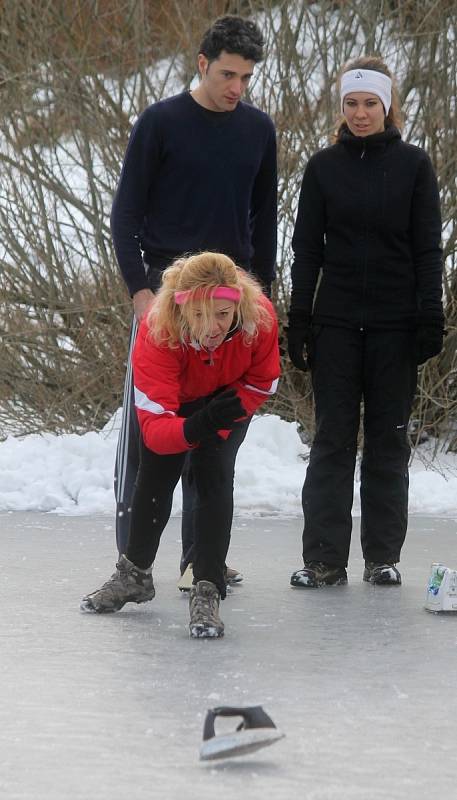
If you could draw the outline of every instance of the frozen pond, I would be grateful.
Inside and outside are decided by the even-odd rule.
[[[430,563],[436,560],[457,568],[457,521],[412,516],[402,563],[403,587],[373,587],[361,581],[363,568],[357,529],[349,562],[349,586],[303,591],[289,588],[290,573],[301,565],[301,519],[236,518],[229,562],[243,571],[245,579],[220,606],[227,635],[217,641],[189,640],[187,598],[176,590],[179,554],[179,519],[173,519],[165,532],[154,572],[157,596],[151,604],[129,607],[113,616],[82,615],[78,609],[79,598],[110,576],[114,566],[114,529],[109,516],[69,517],[31,513],[1,513],[0,522],[4,563],[1,584],[1,658],[0,797],[10,800],[112,800],[150,798],[300,798],[304,800],[404,800],[455,796],[457,773],[455,749],[457,712],[457,616],[434,616],[422,610]],[[198,762],[198,752],[206,709],[214,705],[262,705],[287,737],[271,747],[247,757],[211,763]]]

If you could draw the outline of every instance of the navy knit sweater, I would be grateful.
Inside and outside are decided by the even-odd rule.
[[[276,252],[276,208],[277,196],[276,141],[273,123],[265,113],[241,101],[234,111],[219,114],[205,110],[186,92],[149,106],[138,119],[131,134],[111,214],[111,227],[116,254],[123,277],[131,295],[148,286],[156,287],[146,276],[143,261],[155,270],[163,270],[176,257],[186,253],[208,250],[220,251],[232,257],[237,264],[251,270],[267,286],[273,281]]]

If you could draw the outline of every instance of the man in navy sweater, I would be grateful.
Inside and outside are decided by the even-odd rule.
[[[131,133],[112,209],[111,228],[115,250],[122,275],[133,301],[134,320],[129,351],[134,344],[138,322],[150,307],[154,293],[160,285],[162,271],[177,257],[185,253],[213,250],[227,254],[239,265],[255,274],[268,294],[275,276],[277,175],[275,130],[271,118],[242,100],[255,66],[263,57],[263,38],[257,26],[251,21],[235,16],[225,16],[215,21],[203,37],[198,54],[199,86],[191,92],[187,91],[149,106],[139,117]],[[129,529],[131,499],[139,461],[139,431],[133,399],[130,352],[123,406],[123,416],[117,452],[115,476],[117,545],[120,553],[125,552]],[[183,547],[182,572],[192,558],[192,493],[186,469],[183,475]]]

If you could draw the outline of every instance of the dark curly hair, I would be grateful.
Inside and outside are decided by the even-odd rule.
[[[257,63],[263,59],[264,39],[257,25],[250,20],[234,15],[227,15],[217,19],[205,33],[198,50],[211,62],[217,59],[223,51],[230,54],[236,54],[247,60],[251,60]]]

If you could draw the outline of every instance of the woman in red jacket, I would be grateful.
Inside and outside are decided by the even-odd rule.
[[[190,476],[196,488],[194,560],[193,565],[194,582],[190,595],[190,636],[195,637],[220,637],[225,629],[219,615],[219,602],[226,594],[224,571],[233,515],[233,482],[236,456],[254,412],[275,392],[279,374],[279,357],[276,319],[272,305],[254,279],[225,255],[207,252],[178,260],[164,272],[162,284],[151,311],[141,324],[133,356],[135,402],[141,429],[141,459],[133,501],[128,546],[118,561],[114,575],[98,590],[82,598],[81,610],[101,613],[117,611],[128,602],[142,603],[152,599],[155,593],[151,571],[161,536],[170,516],[174,488],[179,480],[187,451],[191,452]]]

